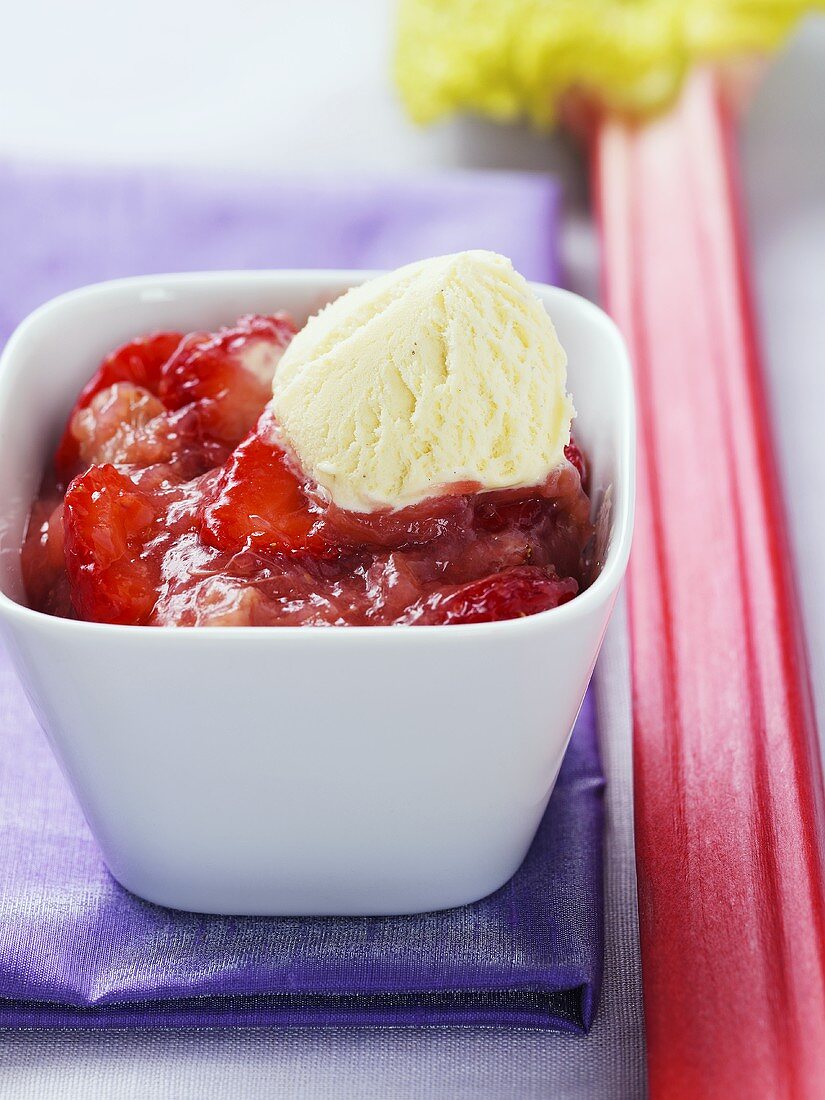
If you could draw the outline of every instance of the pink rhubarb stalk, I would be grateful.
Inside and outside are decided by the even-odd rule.
[[[606,120],[596,131],[593,180],[602,229],[606,304],[624,331],[635,364],[639,411],[639,491],[637,527],[629,577],[635,736],[636,836],[644,994],[651,1094],[660,1098],[819,1097],[825,1088],[825,914],[821,844],[822,776],[785,521],[748,292],[731,125],[713,76],[700,72],[689,82],[679,106],[665,118],[641,127]]]

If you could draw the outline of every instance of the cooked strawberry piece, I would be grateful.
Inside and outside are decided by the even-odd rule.
[[[202,427],[215,438],[235,446],[254,425],[271,394],[272,378],[280,355],[295,333],[293,322],[284,313],[272,316],[249,315],[241,318],[236,324],[213,333],[194,333],[186,338],[164,368],[159,393],[166,407],[173,410],[200,402]]]
[[[499,621],[532,614],[555,607],[572,599],[578,591],[577,582],[571,578],[559,578],[535,567],[523,566],[507,570],[445,592],[436,592],[425,600],[419,616],[413,614],[410,620],[418,625],[437,625]]]
[[[76,405],[77,409],[85,407],[97,393],[118,382],[131,382],[157,395],[162,369],[177,348],[183,338],[180,332],[163,332],[133,340],[121,346],[104,359],[96,373],[82,391]]]
[[[203,509],[201,535],[205,542],[219,549],[235,552],[248,548],[278,553],[309,553],[321,556],[335,556],[335,547],[324,537],[320,515],[307,498],[301,481],[291,468],[284,451],[255,433],[249,436],[232,454],[219,481],[214,499]]]
[[[161,369],[177,348],[182,338],[182,334],[167,332],[135,339],[117,349],[105,358],[95,374],[81,392],[68,419],[68,424],[55,456],[55,467],[60,478],[65,481],[77,472],[81,459],[77,435],[73,430],[76,414],[90,405],[96,395],[118,383],[128,382],[156,396],[160,381]]]
[[[140,491],[130,479],[110,465],[93,466],[86,474],[74,479],[66,493],[64,515],[65,557],[73,604],[80,617],[102,622],[132,624],[146,622],[157,596],[157,571],[155,565],[141,556],[158,513],[148,494]]]

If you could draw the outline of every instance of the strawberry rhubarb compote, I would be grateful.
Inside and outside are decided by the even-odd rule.
[[[269,404],[272,373],[295,329],[288,316],[249,316],[215,333],[162,333],[134,340],[109,355],[80,394],[33,509],[22,553],[24,577],[30,605],[46,613],[108,623],[172,625],[441,624],[491,621],[531,614],[571,600],[583,585],[585,549],[592,534],[581,453],[571,443],[566,460],[543,484],[527,489],[478,492],[465,483],[407,508],[360,513],[339,508],[298,466],[282,445]]]
[[[421,261],[353,288],[308,321],[299,333],[287,315],[246,316],[218,332],[163,332],[134,340],[109,354],[80,394],[33,508],[21,558],[30,606],[52,614],[106,623],[168,625],[342,625],[471,623],[513,618],[545,610],[574,598],[586,579],[585,553],[592,536],[583,457],[569,438],[573,405],[566,391],[566,358],[551,321],[529,285],[503,256],[477,251]]]

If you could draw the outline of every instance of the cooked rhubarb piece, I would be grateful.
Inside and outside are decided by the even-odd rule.
[[[91,404],[96,395],[120,383],[129,383],[150,395],[156,395],[160,380],[161,369],[176,349],[182,338],[181,333],[161,333],[154,335],[135,339],[117,349],[104,359],[97,371],[80,393],[55,457],[55,466],[58,477],[67,482],[82,462],[79,439],[88,428],[88,419],[84,419],[86,429],[80,427],[81,421],[77,414]]]

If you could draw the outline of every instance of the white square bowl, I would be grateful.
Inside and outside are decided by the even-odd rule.
[[[559,288],[535,285],[569,354],[569,387],[579,412],[574,433],[590,459],[593,501],[601,501],[608,548],[601,573],[588,589],[567,605],[519,620],[456,626],[193,628],[132,627],[63,620],[24,607],[19,552],[31,500],[70,407],[102,355],[134,335],[154,330],[212,328],[245,312],[287,309],[298,321],[369,273],[352,271],[215,273],[146,277],[99,284],[54,299],[29,316],[10,339],[0,362],[0,623],[22,683],[114,877],[130,890],[157,904],[204,912],[234,914],[391,914],[431,910],[471,902],[501,886],[522,862],[548,801],[598,653],[629,554],[634,496],[634,409],[626,347],[613,323],[593,304]]]

